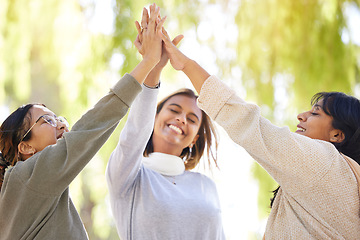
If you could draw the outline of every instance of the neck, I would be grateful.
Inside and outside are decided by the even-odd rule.
[[[172,155],[177,156],[179,157],[181,154],[183,149],[182,148],[180,149],[178,145],[174,144],[171,144],[165,141],[157,140],[153,137],[152,144],[153,142],[153,148],[154,152],[158,152]]]

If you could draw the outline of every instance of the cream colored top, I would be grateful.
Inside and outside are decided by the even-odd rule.
[[[260,115],[260,108],[256,105],[245,102],[215,76],[210,76],[202,87],[198,101],[200,107],[227,131],[232,140],[244,148],[281,186],[270,213],[265,233],[266,239],[360,239],[360,200],[356,178],[349,166],[337,150],[331,143],[306,137],[292,132],[286,127],[276,127]]]

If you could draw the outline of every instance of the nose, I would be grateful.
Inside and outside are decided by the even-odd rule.
[[[185,125],[186,123],[186,116],[183,114],[179,114],[178,116],[177,114],[176,120],[181,123]]]
[[[301,122],[305,122],[307,119],[307,113],[309,112],[305,112],[298,114],[297,119]]]
[[[57,123],[57,128],[60,130],[64,129],[66,133],[67,132],[69,131],[68,126],[67,124],[63,122],[58,120]]]

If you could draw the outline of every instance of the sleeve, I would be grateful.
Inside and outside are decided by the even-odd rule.
[[[260,110],[258,106],[246,102],[240,98],[229,88],[223,83],[215,77],[211,76],[206,81],[202,87],[198,101],[200,107],[212,118],[223,127],[233,141],[243,147],[282,187],[293,188],[295,192],[300,183],[303,186],[309,186],[322,178],[330,169],[333,163],[332,159],[337,159],[339,154],[335,147],[330,143],[324,141],[312,139],[292,132],[286,127],[281,128],[273,125],[266,119],[260,116]]]
[[[58,140],[56,144],[47,147],[43,150],[27,160],[23,164],[32,165],[32,167],[25,167],[17,169],[16,171],[22,171],[18,175],[27,186],[35,191],[49,195],[53,195],[61,194],[92,158],[105,142],[113,131],[122,117],[126,114],[129,107],[137,95],[142,90],[140,85],[131,75],[126,74],[110,91],[107,95],[102,98],[95,106],[86,113],[75,123],[70,132],[64,134],[64,138]]]
[[[156,106],[158,89],[150,89],[143,86],[143,92],[138,96],[130,110],[127,121],[120,135],[119,143],[113,152],[108,163],[106,174],[107,183],[109,188],[110,198],[113,198],[119,196],[124,196],[131,189],[139,171],[141,164],[141,160],[143,156],[143,152],[152,133],[156,111]]]

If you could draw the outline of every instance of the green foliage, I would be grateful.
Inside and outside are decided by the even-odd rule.
[[[351,93],[356,81],[355,70],[359,69],[353,49],[354,46],[346,45],[341,39],[341,33],[346,24],[343,16],[344,1],[331,0],[327,1],[288,1],[275,0],[271,1],[244,1],[241,5],[237,14],[236,21],[239,30],[238,53],[238,60],[243,66],[244,78],[257,83],[248,85],[247,89],[251,96],[261,103],[272,103],[271,99],[265,92],[271,92],[271,85],[273,77],[278,73],[290,73],[294,78],[288,90],[294,94],[291,104],[302,109],[308,108],[308,103],[303,99],[310,99],[313,94],[319,91],[328,91],[335,90]]]

